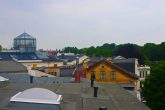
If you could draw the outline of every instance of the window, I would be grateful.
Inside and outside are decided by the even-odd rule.
[[[149,76],[148,75],[147,69],[146,71],[146,76],[145,77]]]
[[[101,78],[101,80],[105,80],[106,79],[105,72],[103,71],[100,72]]]
[[[145,72],[143,70],[143,76],[141,77],[145,77]]]
[[[55,77],[57,74],[57,72],[54,72]]]
[[[110,74],[110,78],[111,80],[115,80],[116,79],[116,75],[115,71],[111,71]]]
[[[140,71],[140,77],[142,77],[142,71]]]

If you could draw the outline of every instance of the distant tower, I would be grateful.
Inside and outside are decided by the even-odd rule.
[[[15,50],[19,50],[21,52],[36,52],[36,38],[33,37],[25,32],[15,38],[14,39],[14,48]]]

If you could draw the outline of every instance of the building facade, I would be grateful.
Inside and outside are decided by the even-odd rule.
[[[121,68],[106,60],[102,60],[98,62],[91,66],[87,68],[86,78],[90,80],[91,76],[91,74],[95,74],[95,81],[100,82],[118,83],[124,83],[128,84],[135,83],[137,81],[138,77],[134,74],[130,73],[123,69],[121,69]]]
[[[142,66],[140,66],[139,65],[137,74],[139,78],[138,87],[140,88],[144,85],[141,83],[144,83],[142,82],[146,80],[144,79],[146,79],[149,74],[150,76],[150,67],[146,65]]]

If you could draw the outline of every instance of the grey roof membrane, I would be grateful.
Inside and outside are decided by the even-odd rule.
[[[26,72],[27,70],[27,68],[23,65],[20,63],[13,61],[0,61],[0,73],[4,73],[5,71],[5,73],[14,72]]]
[[[20,84],[16,84],[12,83],[7,86],[2,88],[0,88],[0,109],[3,110],[23,110],[21,109],[28,110],[34,110],[34,105],[30,104],[26,104],[26,108],[24,109],[23,107],[23,103],[16,106],[11,105],[9,102],[10,97],[11,97],[17,93],[24,90],[35,87],[44,88],[48,89],[58,94],[62,94],[63,99],[60,105],[61,110],[98,110],[100,106],[104,106],[108,108],[108,110],[151,110],[146,105],[139,101],[132,95],[127,91],[123,89],[120,85],[112,84],[95,84],[95,86],[99,87],[98,92],[98,97],[93,97],[93,88],[89,86],[91,85],[88,83],[84,84],[80,83],[76,83],[46,84]],[[49,106],[44,106],[44,109],[49,110],[51,110],[52,106],[47,105]],[[43,105],[42,104],[37,106],[42,109],[41,110],[43,109]]]

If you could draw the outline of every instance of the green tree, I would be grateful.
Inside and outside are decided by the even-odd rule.
[[[144,87],[142,89],[142,95],[145,99],[146,100],[146,104],[153,110],[164,110],[165,108],[165,60],[163,63],[163,61],[161,62],[156,63],[158,64],[153,64],[151,69],[151,73],[147,78],[144,83]]]
[[[144,64],[144,58],[142,54],[137,47],[137,45],[133,44],[125,44],[123,45],[119,45],[117,50],[112,54],[115,56],[122,56],[128,58],[137,58],[138,59],[140,64]]]
[[[63,50],[64,52],[69,53],[69,52],[77,54],[79,50],[75,47],[65,47]]]

